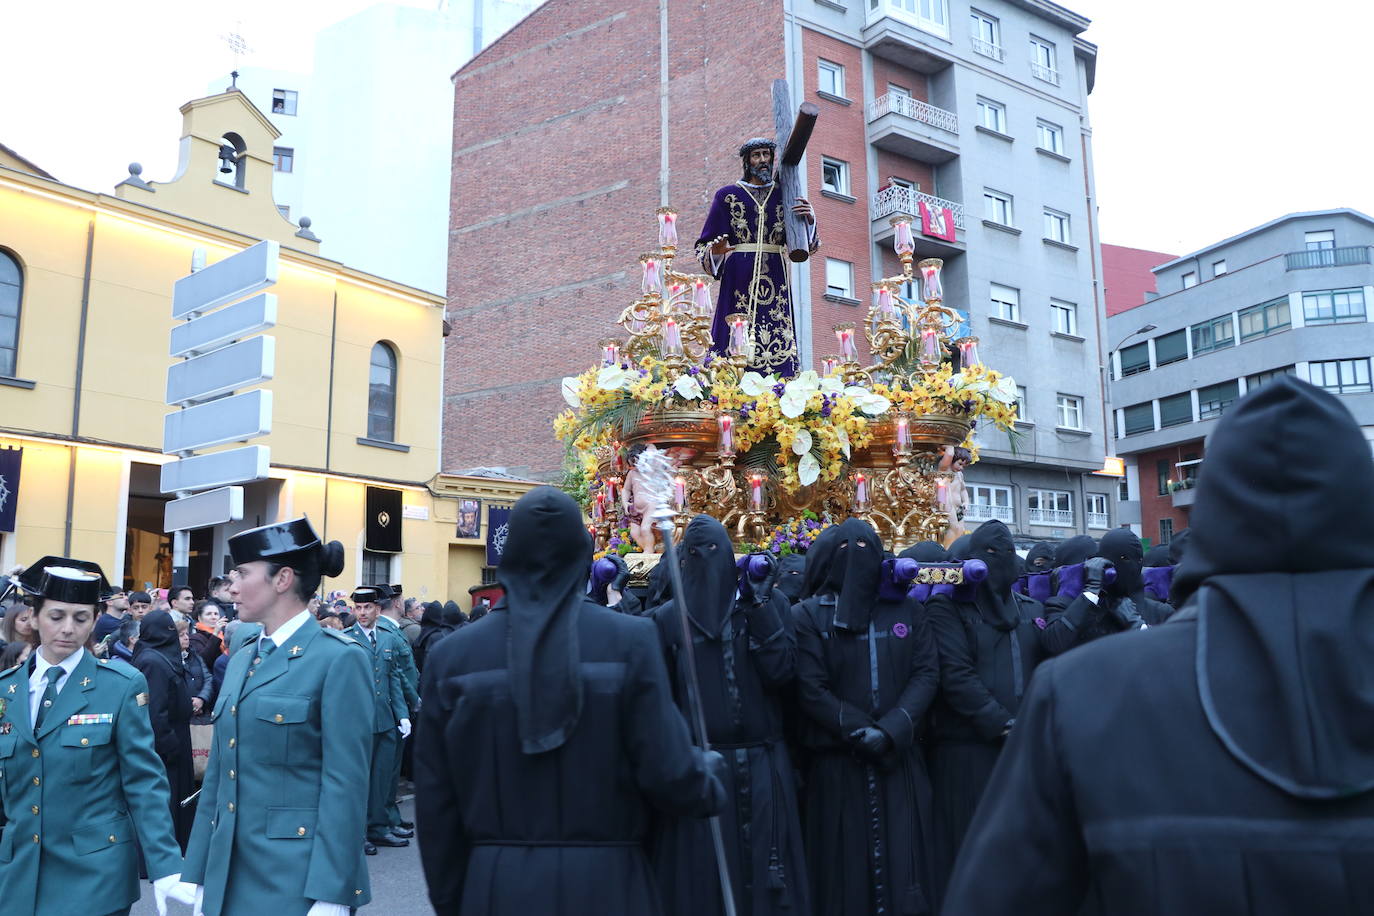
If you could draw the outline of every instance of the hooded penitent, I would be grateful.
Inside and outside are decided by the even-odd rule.
[[[1026,573],[1033,574],[1049,572],[1053,567],[1054,549],[1048,542],[1038,542],[1029,549],[1025,557]]]
[[[1115,528],[1100,539],[1096,555],[1111,561],[1116,571],[1115,579],[1104,586],[1107,593],[1117,597],[1138,595],[1143,589],[1142,569],[1144,552],[1139,537],[1128,528]]]
[[[970,534],[969,559],[980,559],[988,566],[988,575],[977,587],[974,600],[985,622],[1001,630],[1015,629],[1019,622],[1019,611],[1012,593],[1012,587],[1019,574],[1014,542],[1009,529],[1000,520],[992,520],[982,524]]]
[[[517,726],[524,754],[541,753],[561,747],[578,724],[583,700],[577,620],[583,601],[587,570],[591,562],[592,544],[577,504],[567,494],[550,487],[539,487],[524,495],[511,510],[508,540],[497,573],[509,612],[508,668]]]
[[[1144,553],[1143,568],[1155,568],[1168,566],[1172,565],[1169,558],[1169,545],[1156,545]]]
[[[951,543],[948,549],[949,556],[951,560],[960,560],[969,558],[969,553],[968,555],[970,535],[965,534]]]
[[[868,628],[874,603],[878,600],[879,580],[884,557],[882,543],[872,527],[859,519],[851,518],[839,525],[834,557],[827,578],[827,589],[837,595],[834,624],[837,628],[853,631],[861,631]]]
[[[1202,704],[1211,728],[1233,756],[1260,777],[1289,794],[1308,799],[1338,799],[1374,789],[1374,682],[1369,673],[1374,654],[1374,466],[1359,426],[1335,396],[1285,376],[1240,400],[1217,425],[1198,484],[1188,551],[1175,575],[1175,596],[1193,601],[1198,615],[1196,674]]]
[[[907,548],[900,553],[898,557],[913,559],[922,564],[942,563],[950,561],[950,553],[938,543],[931,541],[924,541]]]
[[[838,547],[840,535],[839,525],[832,525],[822,530],[808,550],[806,557],[801,598],[803,600],[825,591],[831,565]]]
[[[140,624],[140,643],[143,651],[155,651],[164,656],[172,666],[173,671],[182,671],[183,665],[177,628],[169,613],[165,611],[154,611],[145,615]]]
[[[733,610],[738,576],[732,545],[728,533],[722,524],[709,516],[699,515],[689,521],[678,549],[686,613],[693,626],[708,639],[719,640]]]
[[[800,554],[790,554],[781,558],[778,562],[775,574],[775,589],[785,595],[790,605],[800,600],[804,582],[804,574],[806,562],[806,555]]]
[[[1097,546],[1097,541],[1088,535],[1077,535],[1059,543],[1054,551],[1053,564],[1055,568],[1079,564],[1096,554]]]

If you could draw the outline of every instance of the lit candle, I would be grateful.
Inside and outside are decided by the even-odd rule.
[[[861,511],[868,509],[869,499],[867,477],[861,472],[855,473],[855,508]]]
[[[722,456],[733,455],[734,451],[733,429],[734,417],[728,413],[723,413],[718,416],[719,430],[719,451]]]
[[[942,301],[943,297],[941,278],[942,260],[935,258],[921,260],[918,265],[923,281],[923,297],[926,302]]]
[[[702,280],[697,280],[694,284],[694,292],[693,290],[695,316],[702,318],[709,318],[711,315],[711,303],[707,284]]]
[[[751,507],[754,511],[761,511],[763,504],[763,479],[762,475],[757,473],[750,476],[751,493],[750,497]]]
[[[614,451],[613,468],[618,473],[623,473],[626,469],[626,458],[623,451],[621,443],[617,442],[612,445]]]
[[[662,289],[662,283],[657,259],[647,257],[643,262],[643,271],[642,292],[647,293],[660,293]]]
[[[680,512],[684,510],[686,503],[686,495],[687,491],[685,478],[677,475],[674,479],[674,500],[675,508]]]
[[[893,313],[893,308],[892,293],[890,289],[884,286],[879,289],[877,295],[877,307],[881,316],[886,317],[891,317]]]
[[[681,283],[674,282],[671,286],[669,299],[670,303],[679,303],[680,298],[684,289]]]
[[[841,359],[845,362],[857,362],[857,350],[855,340],[855,327],[850,324],[836,325],[834,329],[839,343]]]
[[[835,372],[840,362],[837,356],[826,356],[821,359],[822,376],[827,377],[832,376]]]
[[[969,337],[959,341],[959,346],[961,357],[961,365],[964,367],[969,367],[981,365],[981,361],[977,338]]]
[[[606,498],[607,494],[604,490],[600,490],[596,492],[593,508],[593,516],[595,520],[600,521],[605,518],[606,506]]]
[[[894,237],[894,249],[899,256],[910,256],[914,250],[914,244],[910,220],[900,219],[893,223],[895,232]]]
[[[603,341],[601,345],[603,366],[613,366],[619,364],[619,341],[614,339],[608,339]]]
[[[620,480],[615,477],[606,479],[605,489],[607,500],[612,504],[618,502],[618,492]]]
[[[937,480],[937,505],[942,508],[947,508],[947,481],[942,478]]]
[[[678,244],[678,238],[676,226],[677,213],[670,210],[662,210],[658,213],[659,229],[659,245],[663,248],[675,248]]]
[[[748,352],[747,319],[745,315],[737,315],[730,317],[730,336],[728,346],[728,354],[732,356],[747,356]]]
[[[939,363],[941,359],[941,353],[938,335],[935,330],[927,328],[921,331],[921,359],[931,363]]]
[[[662,326],[662,351],[664,356],[680,356],[684,353],[677,319],[671,318],[664,319]]]
[[[899,416],[896,421],[896,444],[899,449],[904,450],[909,450],[911,443],[909,425],[909,418],[905,416]]]

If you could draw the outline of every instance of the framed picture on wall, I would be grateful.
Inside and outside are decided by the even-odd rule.
[[[461,499],[459,503],[459,509],[456,536],[460,538],[480,538],[481,526],[481,501],[476,499]]]

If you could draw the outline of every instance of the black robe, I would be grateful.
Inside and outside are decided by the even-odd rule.
[[[1102,591],[1097,605],[1081,594],[1073,598],[1055,596],[1045,602],[1046,623],[1042,635],[1042,642],[1048,655],[1059,655],[1076,646],[1082,645],[1105,636],[1128,631],[1110,612],[1111,606],[1122,599]],[[1174,611],[1170,606],[1146,596],[1143,591],[1131,597],[1137,612],[1146,625],[1153,627],[1165,622]]]
[[[165,768],[170,788],[170,811],[177,840],[183,851],[190,837],[196,810],[194,806],[181,807],[180,802],[195,793],[190,726],[192,711],[189,683],[182,662],[177,630],[168,613],[162,610],[148,613],[141,622],[140,650],[131,662],[144,676],[148,684],[147,710],[153,730],[155,749]]]
[[[931,912],[931,791],[923,757],[917,740],[939,680],[937,650],[922,608],[913,600],[874,603],[868,626],[860,633],[834,627],[835,598],[828,595],[808,599],[793,607],[798,646],[798,690],[802,716],[801,737],[810,757],[805,796],[808,864],[812,880],[812,909],[819,916],[861,916],[880,913],[908,916]],[[893,749],[877,764],[860,757],[850,744],[849,734],[864,726],[878,726],[892,739]]]
[[[1374,912],[1374,632],[1374,474],[1367,441],[1339,399],[1288,376],[1262,387],[1231,407],[1213,432],[1192,511],[1193,537],[1174,584],[1184,604],[1170,622],[1127,638],[1101,640],[1041,664],[963,847],[949,890],[946,911],[964,916],[1062,916],[1361,914]]]

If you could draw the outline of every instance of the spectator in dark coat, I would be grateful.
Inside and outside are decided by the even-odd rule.
[[[1254,391],[1229,409],[1211,436],[1191,515],[1193,537],[1174,584],[1184,603],[1167,624],[1127,637],[1103,639],[1041,665],[962,849],[944,911],[961,916],[1232,914],[1366,914],[1374,911],[1374,679],[1374,465],[1359,426],[1337,397],[1287,376]]]
[[[176,623],[181,651],[181,657],[192,707],[192,724],[209,724],[215,697],[215,688],[210,668],[205,663],[191,648],[191,635],[189,622],[182,618],[177,618]]]
[[[168,611],[152,611],[141,622],[139,643],[142,647],[133,660],[133,664],[144,676],[148,683],[147,712],[153,728],[155,749],[165,768],[170,786],[170,808],[177,840],[184,853],[194,818],[194,809],[184,808],[179,803],[195,791],[189,724],[193,709],[177,627]]]
[[[453,629],[444,623],[445,611],[444,606],[436,601],[425,604],[420,623],[421,632],[413,647],[413,652],[417,668],[423,671],[428,651],[444,636]],[[457,608],[456,603],[450,602]]]
[[[129,615],[121,623],[115,635],[114,641],[110,644],[108,657],[113,660],[119,660],[129,664],[133,663],[134,652],[139,640],[141,621]]]

